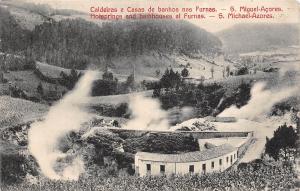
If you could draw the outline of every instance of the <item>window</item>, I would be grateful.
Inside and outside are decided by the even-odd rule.
[[[202,164],[202,170],[205,174],[206,170],[206,164]]]
[[[226,161],[228,164],[229,160],[229,157],[226,157]]]
[[[163,173],[165,172],[165,165],[160,165],[160,172]]]
[[[222,165],[222,159],[219,159],[219,165]]]
[[[151,171],[151,164],[146,164],[147,171]]]
[[[236,158],[236,154],[234,154],[234,160]]]
[[[214,162],[212,160],[211,164],[211,168],[214,169]]]
[[[189,167],[189,171],[190,173],[194,173],[194,165],[190,165]]]
[[[232,154],[230,158],[230,162],[232,165],[233,159]]]

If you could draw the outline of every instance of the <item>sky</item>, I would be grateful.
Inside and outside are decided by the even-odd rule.
[[[216,17],[213,18],[211,17],[204,20],[203,19],[189,20],[191,22],[211,32],[217,32],[221,30],[225,29],[239,23],[295,23],[300,23],[300,14],[299,16],[300,9],[300,5],[299,0],[22,0],[24,1],[37,3],[42,4],[50,4],[53,8],[62,9],[73,9],[82,11],[88,13],[90,12],[90,6],[99,7],[122,7],[127,8],[128,6],[135,7],[142,7],[147,8],[150,6],[156,7],[158,6],[167,8],[168,7],[193,7],[197,6],[202,7],[213,7],[217,9],[218,13],[214,14]],[[284,11],[277,13],[273,19],[258,19],[254,20],[248,19],[249,20],[235,19],[224,19],[220,20],[217,16],[220,12],[228,12],[231,6],[238,10],[240,6],[253,7],[261,6],[268,7],[280,7]],[[220,9],[226,9],[225,11]]]

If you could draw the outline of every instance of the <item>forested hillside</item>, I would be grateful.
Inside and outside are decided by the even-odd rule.
[[[28,41],[27,36],[29,35],[29,31],[22,29],[12,15],[5,9],[0,7],[0,52],[6,51],[7,52],[17,52],[21,50],[25,50],[27,43],[28,45],[27,39]]]
[[[197,54],[213,57],[220,52],[221,43],[218,38],[202,29],[190,23],[183,21],[164,20],[124,21],[104,23],[100,26],[94,23],[81,19],[69,19],[58,21],[53,20],[36,26],[33,31],[28,31],[20,28],[12,16],[5,10],[1,9],[0,14],[0,19],[3,24],[1,31],[1,51],[4,52],[11,50],[23,54],[29,54],[35,59],[41,61],[45,61],[50,64],[67,68],[75,68],[82,69],[91,64],[102,66],[108,64],[113,65],[111,59],[124,56],[131,56],[136,57],[152,51],[159,52],[159,54],[177,53],[186,55]]]

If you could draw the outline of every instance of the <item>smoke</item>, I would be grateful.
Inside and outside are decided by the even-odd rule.
[[[248,119],[252,120],[257,118],[268,113],[272,108],[275,104],[285,100],[291,97],[299,95],[300,89],[299,83],[300,81],[300,69],[299,62],[294,62],[296,63],[291,63],[281,64],[280,67],[278,79],[274,79],[273,81],[277,81],[275,86],[268,89],[266,87],[267,83],[263,82],[259,82],[254,85],[251,90],[251,98],[248,103],[248,104],[240,108],[240,109],[235,106],[231,106],[231,107],[223,111],[219,116],[232,116],[237,118]]]
[[[89,101],[89,95],[93,81],[96,77],[96,72],[87,71],[75,86],[74,90],[66,95],[62,100],[52,107],[50,109],[44,121],[34,123],[29,130],[28,138],[29,140],[29,150],[36,159],[44,175],[51,179],[72,180],[77,180],[79,176],[84,170],[84,164],[80,158],[81,157],[76,157],[69,165],[58,172],[54,167],[59,159],[64,159],[67,155],[58,150],[58,144],[62,138],[72,131],[78,131],[83,123],[89,120],[91,116],[88,112],[83,109],[80,103],[87,102]]]
[[[132,119],[126,124],[124,128],[128,129],[143,130],[155,130],[159,131],[168,130],[169,128],[169,123],[167,119],[168,117],[168,113],[160,108],[160,102],[151,98],[147,98],[141,95],[135,95],[130,98],[129,103],[129,109],[131,110],[132,114]]]
[[[248,104],[240,108],[240,109],[235,106],[231,106],[231,107],[223,111],[219,116],[223,117],[227,116],[231,116],[242,119],[247,119],[252,120],[259,116],[267,114],[275,104],[288,98],[295,95],[299,92],[299,87],[290,87],[271,89],[265,89],[266,85],[266,83],[260,82],[255,84],[251,90],[251,98],[248,103]]]

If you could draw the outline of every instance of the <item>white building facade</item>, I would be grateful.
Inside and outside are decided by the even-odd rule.
[[[140,176],[154,175],[153,176],[178,174],[182,175],[187,174],[202,174],[216,172],[221,172],[227,169],[233,165],[237,161],[238,157],[237,148],[230,146],[232,145],[224,144],[213,148],[202,151],[191,152],[179,154],[162,154],[156,153],[138,152],[135,156],[135,169],[137,174]]]

